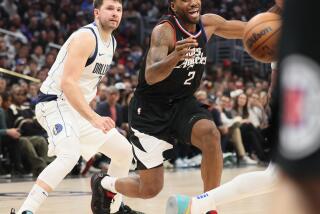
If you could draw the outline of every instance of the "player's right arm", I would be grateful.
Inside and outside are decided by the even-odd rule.
[[[179,41],[175,43],[175,32],[171,25],[167,23],[163,23],[155,27],[151,35],[151,42],[149,51],[147,56],[146,63],[146,67],[145,76],[146,82],[150,85],[154,84],[163,80],[169,76],[174,68],[178,63],[180,61],[186,58],[188,58],[187,54],[190,50],[189,49],[198,45],[196,40],[192,37]]]
[[[83,95],[79,85],[79,80],[84,69],[88,58],[89,58],[95,48],[95,39],[91,32],[78,32],[71,41],[67,49],[66,61],[65,61],[61,84],[61,88],[68,101],[72,106],[75,109],[79,112],[81,116],[88,120],[93,126],[100,129],[105,132],[109,130],[114,127],[114,123],[111,118],[103,117],[94,112],[86,101]]]

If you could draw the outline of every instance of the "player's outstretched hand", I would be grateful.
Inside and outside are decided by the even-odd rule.
[[[91,123],[94,127],[99,129],[103,131],[105,133],[106,133],[111,129],[115,127],[115,122],[109,117],[105,117],[97,116],[96,118],[91,121]]]
[[[197,47],[198,45],[197,41],[194,37],[190,37],[176,42],[175,50],[174,50],[175,52],[178,56],[180,60],[189,59],[187,58],[192,58],[194,54],[193,53],[193,48]]]

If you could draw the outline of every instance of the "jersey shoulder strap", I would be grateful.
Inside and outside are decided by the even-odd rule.
[[[88,26],[81,28],[83,29],[89,29],[93,34],[95,36],[96,44],[94,54],[93,52],[92,56],[89,57],[85,65],[85,67],[86,67],[93,63],[97,55],[98,51],[98,41],[97,36],[93,28],[91,27],[86,27]]]
[[[112,40],[113,50],[113,54],[114,54],[116,49],[117,43],[115,37],[112,35],[111,34]]]

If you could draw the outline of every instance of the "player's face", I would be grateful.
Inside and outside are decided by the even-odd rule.
[[[122,15],[122,4],[117,1],[113,0],[104,0],[103,4],[102,5],[99,9],[95,9],[95,15],[97,19],[98,19],[100,23],[102,28],[105,30],[115,30],[119,25],[121,21]]]
[[[171,7],[175,13],[177,15],[181,18],[182,18],[184,22],[190,23],[192,24],[196,24],[198,23],[200,19],[201,5],[201,0],[175,0],[171,2]]]

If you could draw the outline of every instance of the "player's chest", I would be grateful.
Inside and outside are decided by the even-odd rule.
[[[86,71],[84,72],[88,75],[95,76],[104,76],[110,70],[112,62],[113,56],[113,51],[107,50],[99,50],[94,61],[89,67],[85,69]]]

